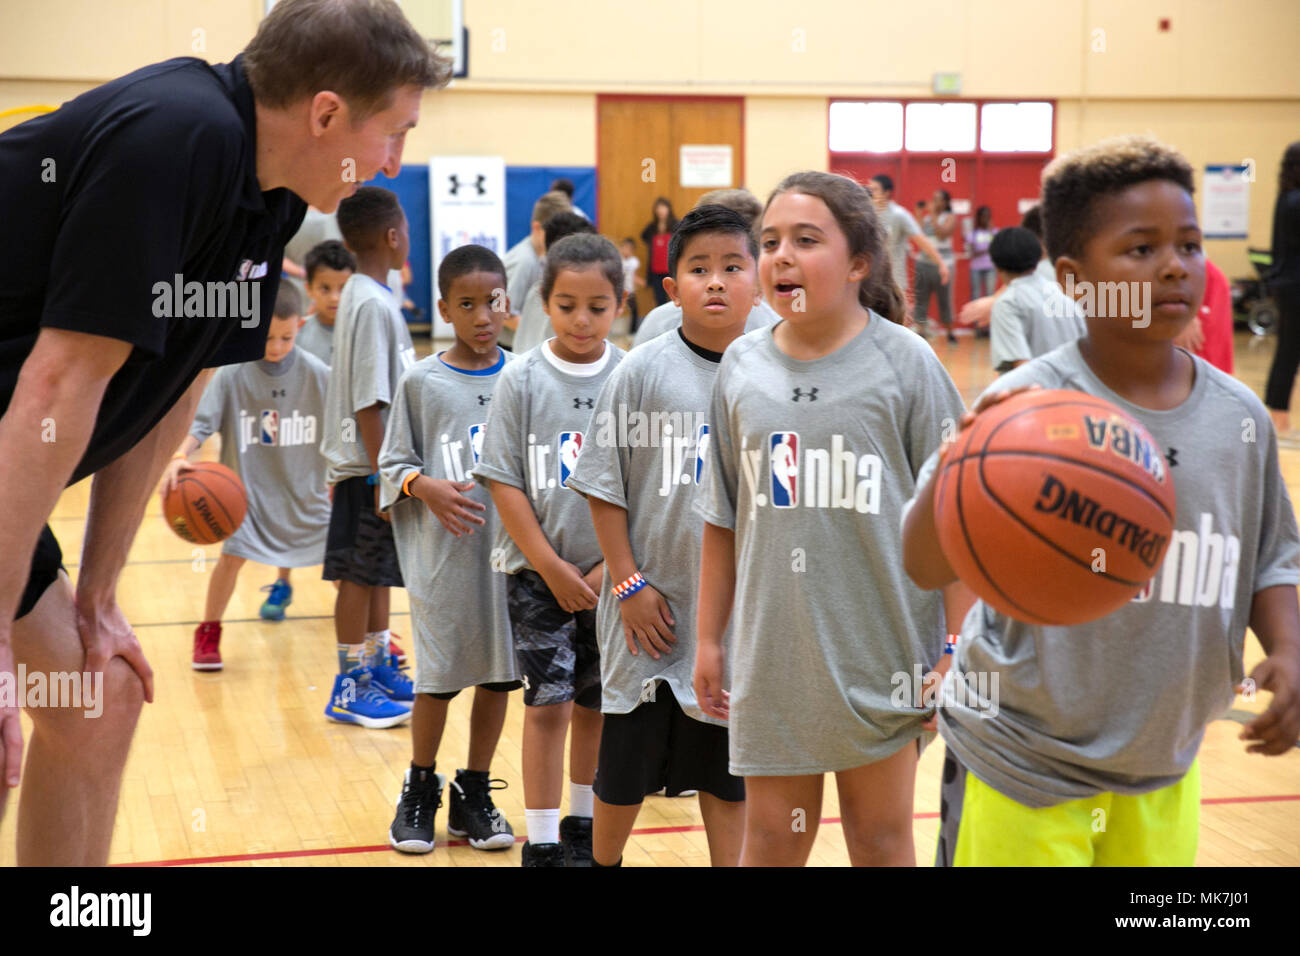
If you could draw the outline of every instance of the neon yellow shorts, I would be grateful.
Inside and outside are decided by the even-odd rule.
[[[1163,789],[1135,796],[1107,792],[1045,808],[1031,808],[1018,803],[966,772],[957,832],[946,863],[957,866],[1194,866],[1199,834],[1200,775],[1198,759],[1180,781]]]

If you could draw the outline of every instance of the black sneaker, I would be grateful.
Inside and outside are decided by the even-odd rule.
[[[395,817],[389,832],[390,845],[396,850],[407,853],[430,853],[435,847],[435,814],[441,803],[441,795],[446,782],[443,774],[421,770],[419,779],[413,779],[413,770],[407,767],[402,793],[397,802]]]
[[[533,844],[525,842],[522,852],[522,867],[565,867],[565,847],[559,843]]]
[[[447,833],[456,836],[468,836],[468,841],[473,848],[483,850],[506,849],[515,843],[513,829],[502,813],[495,807],[490,794],[491,790],[506,788],[504,780],[489,780],[487,772],[475,772],[457,769],[455,781],[451,785]]]
[[[591,867],[593,859],[592,846],[592,819],[588,817],[566,816],[561,820],[559,830],[565,853],[565,865],[569,867]]]

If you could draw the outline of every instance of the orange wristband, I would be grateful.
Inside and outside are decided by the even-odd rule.
[[[409,487],[413,480],[421,474],[417,471],[411,471],[403,481],[401,489],[404,495],[411,496],[409,489]]]

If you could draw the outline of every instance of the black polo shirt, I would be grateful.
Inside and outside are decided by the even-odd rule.
[[[134,349],[108,385],[87,450],[71,478],[74,482],[104,467],[135,445],[171,408],[203,368],[263,358],[285,244],[299,228],[307,205],[287,188],[262,192],[256,176],[256,123],[253,97],[239,58],[216,66],[194,58],[180,58],[148,66],[83,94],[57,110],[0,134],[0,413],[9,406],[20,369],[43,326],[89,333],[129,342]],[[235,295],[222,302],[204,295],[202,308],[175,310],[176,296],[162,300],[160,283],[174,288],[179,274],[183,283],[246,281],[257,283],[259,323],[231,313]]]

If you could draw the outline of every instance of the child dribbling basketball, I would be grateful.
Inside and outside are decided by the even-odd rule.
[[[160,493],[164,501],[179,477],[193,468],[188,459],[214,431],[221,434],[222,463],[239,474],[247,492],[248,507],[244,521],[225,542],[208,586],[203,620],[195,631],[192,665],[195,670],[221,670],[221,621],[246,559],[280,568],[277,583],[288,589],[289,568],[315,566],[323,556],[329,504],[325,482],[325,462],[317,450],[329,370],[316,357],[294,346],[301,313],[300,297],[292,283],[281,282],[268,332],[265,357],[259,361],[219,368],[203,392],[191,430],[163,476]]]
[[[510,614],[525,703],[522,756],[528,841],[523,848],[523,866],[590,866],[594,780],[601,727],[601,677],[595,613],[604,566],[586,500],[565,486],[587,437],[596,397],[624,353],[605,339],[622,305],[622,265],[612,241],[593,234],[570,235],[549,248],[540,290],[556,335],[505,367],[493,396],[482,455],[472,475],[488,483],[502,524],[494,566],[506,573]],[[560,820],[564,742],[571,722],[573,727],[570,755],[570,814]]]
[[[1275,435],[1265,408],[1248,388],[1172,343],[1201,305],[1206,267],[1193,196],[1193,169],[1177,151],[1146,137],[1123,137],[1059,158],[1043,174],[1043,214],[1048,250],[1062,285],[1076,289],[1086,314],[1087,334],[1003,376],[979,399],[975,416],[1015,390],[1033,386],[1076,390],[1108,400],[1141,423],[1164,451],[1176,495],[1175,529],[1161,568],[1134,601],[1097,621],[1070,627],[1035,626],[1005,617],[982,602],[966,617],[938,724],[947,747],[937,862],[942,865],[1191,865],[1196,861],[1200,795],[1198,751],[1207,723],[1225,711],[1243,677],[1244,632],[1249,623],[1268,656],[1250,675],[1256,686],[1274,692],[1269,708],[1240,731],[1253,753],[1281,754],[1300,736],[1300,608],[1296,607],[1300,537],[1279,465]],[[930,457],[904,524],[903,543],[908,572],[923,588],[946,585],[954,576],[938,542],[933,509],[937,453]],[[967,695],[949,691],[959,674],[998,677],[997,711],[985,713]],[[1122,286],[1129,294],[1102,304],[1098,294]]]
[[[917,708],[894,706],[892,676],[938,665],[944,649],[944,609],[939,595],[922,593],[902,573],[897,535],[903,507],[914,491],[914,477],[947,424],[954,427],[964,408],[956,388],[928,344],[899,324],[906,314],[870,196],[863,187],[842,176],[808,171],[787,177],[770,197],[761,221],[759,273],[765,295],[783,321],[748,334],[726,349],[713,390],[709,421],[712,437],[697,509],[704,519],[694,689],[706,715],[730,717],[730,771],[745,778],[747,805],[741,865],[804,864],[816,838],[825,772],[836,772],[848,852],[853,864],[915,864],[912,827],[914,777],[925,715]],[[731,643],[724,650],[722,634],[735,608]],[[733,673],[730,696],[724,688],[724,654]]]

